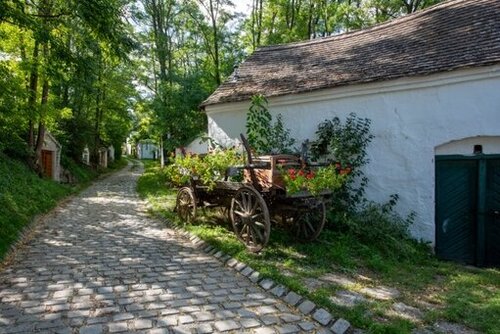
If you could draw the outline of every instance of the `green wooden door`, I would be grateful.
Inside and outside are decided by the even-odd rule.
[[[479,155],[471,157],[455,156],[436,156],[436,253],[439,258],[470,264],[492,266],[500,266],[500,160],[498,156]]]
[[[475,263],[476,234],[474,214],[476,210],[477,194],[477,162],[468,160],[446,160],[440,161],[436,160],[436,255],[441,258],[469,264]]]
[[[500,266],[500,160],[489,160],[486,164],[487,168],[486,183],[486,200],[485,225],[486,242],[485,247],[485,265],[490,266]]]

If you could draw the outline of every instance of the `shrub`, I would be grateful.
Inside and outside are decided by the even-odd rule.
[[[343,124],[338,117],[320,123],[316,132],[317,139],[311,143],[311,147],[313,159],[320,160],[336,161],[352,168],[352,176],[347,179],[345,185],[337,193],[336,210],[345,211],[355,211],[358,206],[365,202],[364,196],[365,190],[368,180],[364,175],[362,167],[368,163],[367,152],[368,145],[374,137],[370,132],[371,119],[365,118],[359,118],[353,113],[350,113]]]
[[[408,217],[404,218],[394,212],[394,208],[397,203],[398,195],[391,195],[390,200],[384,204],[380,204],[372,202],[367,202],[356,212],[348,212],[330,211],[328,220],[332,222],[331,228],[353,236],[363,245],[367,245],[371,248],[378,249],[383,256],[388,257],[402,259],[413,259],[418,252],[419,247],[414,247],[419,243],[411,238],[409,228],[414,220],[414,213],[410,214]]]
[[[250,145],[258,154],[292,153],[294,151],[293,146],[295,143],[295,139],[291,138],[289,129],[285,128],[281,114],[277,115],[277,119],[273,124],[272,120],[272,116],[268,110],[268,102],[264,95],[254,95],[252,99],[246,122],[247,138]]]

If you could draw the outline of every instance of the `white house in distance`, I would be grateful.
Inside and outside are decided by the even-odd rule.
[[[140,159],[157,159],[159,156],[159,151],[158,147],[154,141],[153,140],[145,139],[146,140],[141,140],[137,143],[136,150],[137,158]]]
[[[113,145],[109,145],[107,149],[107,159],[109,163],[110,163],[114,162],[115,158],[115,150]]]
[[[245,122],[251,96],[260,93],[268,97],[270,111],[275,116],[281,112],[285,124],[299,142],[314,138],[318,123],[336,116],[344,120],[350,112],[372,120],[372,133],[376,136],[369,148],[370,162],[365,171],[369,179],[367,197],[378,202],[386,202],[390,194],[399,193],[398,212],[403,215],[416,212],[416,220],[411,232],[415,237],[432,242],[439,257],[480,265],[500,265],[500,0],[455,0],[442,3],[422,11],[367,29],[335,36],[296,43],[259,48],[201,105],[208,117],[208,134],[220,143],[232,144],[245,129]]]

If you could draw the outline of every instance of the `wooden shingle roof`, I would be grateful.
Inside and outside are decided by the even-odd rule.
[[[449,71],[461,68],[484,66],[500,63],[500,0],[451,0],[419,12],[367,29],[335,36],[302,42],[259,48],[200,106],[247,100],[254,94],[261,93],[268,97],[306,92],[320,89]]]

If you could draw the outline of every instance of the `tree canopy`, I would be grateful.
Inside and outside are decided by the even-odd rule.
[[[119,153],[124,140],[153,139],[162,146],[162,152],[184,145],[202,133],[206,127],[206,119],[197,107],[232,71],[247,55],[260,46],[324,37],[369,26],[434,4],[439,0],[248,0],[249,12],[239,14],[230,0],[12,0],[0,1],[0,151],[25,159],[35,171],[40,171],[40,155],[44,132],[48,130],[64,145],[64,155],[77,161],[81,159],[81,153],[86,145],[92,153],[92,161],[96,164],[98,148],[112,144]]]

